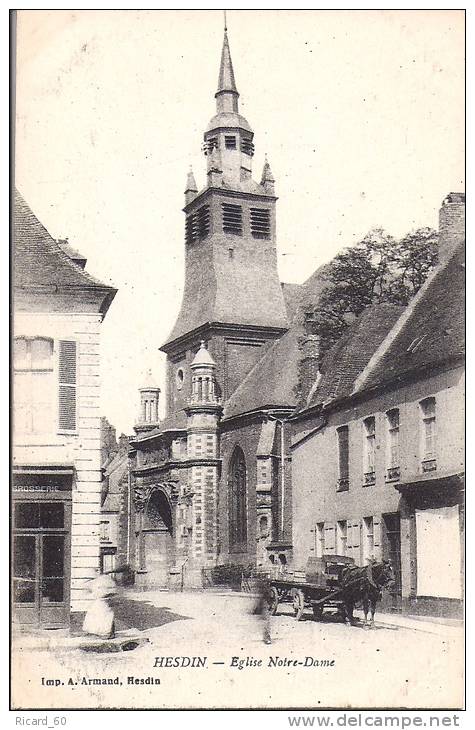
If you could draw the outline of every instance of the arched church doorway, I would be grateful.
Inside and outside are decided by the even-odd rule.
[[[141,534],[142,569],[147,573],[146,582],[148,586],[167,586],[169,570],[174,558],[174,548],[172,510],[169,500],[165,492],[159,489],[154,489],[151,493],[144,511]]]

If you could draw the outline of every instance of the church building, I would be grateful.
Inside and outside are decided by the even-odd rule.
[[[135,514],[135,560],[136,582],[145,586],[201,585],[203,570],[229,563],[246,566],[288,562],[291,558],[290,430],[286,421],[297,405],[299,384],[312,362],[311,342],[299,325],[292,326],[302,286],[280,284],[277,270],[275,181],[266,158],[259,183],[253,179],[254,133],[249,123],[239,112],[239,98],[225,29],[214,114],[204,132],[203,152],[206,162],[206,184],[200,190],[190,170],[185,191],[185,279],[182,305],[171,333],[160,349],[167,355],[166,416],[159,424],[158,411],[159,387],[151,380],[140,389],[141,411],[131,446],[131,469]],[[318,289],[318,278],[312,277],[312,285]]]

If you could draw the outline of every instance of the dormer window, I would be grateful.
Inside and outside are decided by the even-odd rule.
[[[269,239],[270,237],[270,210],[263,208],[250,208],[250,222],[252,235],[256,238]]]
[[[241,141],[241,151],[246,154],[250,156],[253,156],[254,152],[254,145],[251,138],[248,138],[244,137]]]
[[[242,235],[242,208],[238,205],[227,203],[222,203],[223,227],[223,232],[238,235]]]
[[[225,138],[225,148],[228,149],[234,149],[234,151],[237,147],[236,141],[236,137],[234,135],[230,136],[226,135]]]

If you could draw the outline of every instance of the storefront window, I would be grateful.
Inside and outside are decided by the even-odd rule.
[[[35,602],[36,596],[36,560],[35,537],[28,535],[18,535],[14,537],[13,548],[13,600],[17,603],[23,603],[30,604]]]

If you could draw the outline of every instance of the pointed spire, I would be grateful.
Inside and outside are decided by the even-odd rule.
[[[227,29],[225,25],[223,44],[220,65],[218,84],[217,94],[224,92],[231,92],[235,94],[238,94],[236,86],[227,33]]]
[[[185,200],[186,204],[190,203],[196,196],[198,192],[197,184],[196,183],[191,165],[187,177],[185,193]]]
[[[187,181],[186,188],[185,192],[192,191],[192,192],[196,192],[198,191],[196,182],[195,180],[193,171],[191,165],[190,166],[189,171],[187,177]]]
[[[268,160],[267,155],[265,155],[265,159],[263,169],[261,181],[261,184],[264,184],[266,182],[275,182]]]
[[[266,192],[273,194],[274,192],[274,188],[275,180],[271,170],[271,168],[266,155],[265,158],[261,180],[261,185],[265,188]]]

